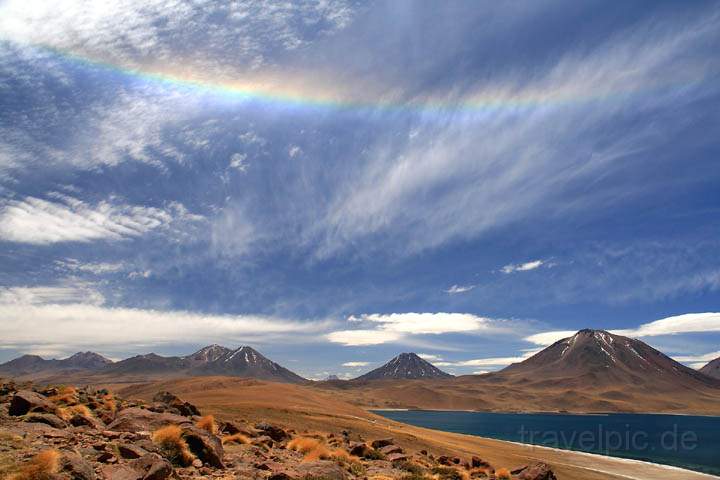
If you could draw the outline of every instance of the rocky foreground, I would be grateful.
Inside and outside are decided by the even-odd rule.
[[[0,387],[0,477],[16,480],[104,479],[111,480],[151,480],[205,478],[230,479],[308,480],[393,479],[413,480],[432,479],[485,479],[552,480],[556,478],[550,467],[542,463],[512,468],[494,466],[477,457],[465,458],[434,454],[424,450],[416,452],[405,451],[390,438],[366,439],[350,431],[326,432],[295,431],[292,427],[262,423],[251,425],[241,419],[221,422],[204,415],[193,405],[168,392],[159,392],[150,403],[122,399],[104,389],[65,387],[35,387],[29,384],[3,383]]]

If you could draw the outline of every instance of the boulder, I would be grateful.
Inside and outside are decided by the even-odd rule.
[[[373,449],[363,442],[350,442],[348,451],[349,450],[350,455],[351,455],[363,458],[371,454]]]
[[[385,439],[380,439],[374,440],[371,444],[372,448],[379,449],[386,446],[395,444],[394,443],[394,439],[392,438],[383,438]]]
[[[474,468],[488,468],[491,466],[489,462],[485,461],[480,458],[474,455],[471,459],[471,467]]]
[[[404,453],[403,449],[400,447],[396,445],[387,445],[379,449],[379,450],[383,455],[387,455],[399,453]]]
[[[201,414],[198,408],[188,402],[185,402],[175,395],[167,391],[160,391],[153,398],[153,403],[160,403],[176,410],[181,415],[186,416],[201,415]]]
[[[281,442],[290,438],[290,436],[285,430],[280,427],[266,423],[260,423],[255,426],[256,429],[260,431],[262,435],[267,435],[273,440],[277,442]]]
[[[132,444],[117,444],[117,450],[121,457],[125,459],[136,459],[145,456],[148,452],[144,450],[144,449]]]
[[[408,460],[407,456],[401,453],[393,453],[386,456],[386,460],[392,463],[394,463],[403,462]]]
[[[311,462],[302,463],[296,467],[300,478],[307,479],[340,480],[347,480],[348,476],[344,469],[340,467],[337,463],[330,461],[315,461]]]
[[[54,413],[56,408],[54,404],[41,395],[32,391],[26,390],[22,390],[15,393],[11,401],[8,413],[13,416],[19,416],[24,415],[30,412],[35,412]]]
[[[121,410],[116,417],[107,427],[109,430],[117,432],[129,432],[152,431],[167,425],[172,424],[183,425],[192,423],[186,417],[165,413],[157,413],[144,409],[134,407]]]
[[[96,474],[91,465],[78,454],[71,452],[63,452],[60,462],[60,466],[61,472],[63,472],[73,480],[96,480]]]
[[[129,465],[137,472],[141,475],[142,480],[165,480],[173,474],[173,468],[169,462],[158,454],[148,453],[143,456],[129,462]]]
[[[127,465],[105,465],[100,469],[105,480],[142,480],[141,474],[134,469]]]
[[[65,428],[69,425],[63,420],[54,414],[48,413],[30,413],[25,416],[24,421],[30,423],[42,423],[50,426],[54,428],[61,429]]]
[[[83,426],[87,426],[97,430],[105,430],[106,426],[102,421],[94,417],[91,417],[78,414],[75,414],[69,421],[70,424],[77,427]]]
[[[186,442],[191,452],[205,464],[217,468],[224,468],[223,460],[224,451],[220,438],[202,429],[192,426],[187,426],[183,432],[182,437]]]
[[[547,464],[543,463],[537,463],[526,468],[522,470],[518,476],[518,480],[558,480],[554,473]]]

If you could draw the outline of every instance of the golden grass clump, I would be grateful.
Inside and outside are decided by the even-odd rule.
[[[203,417],[202,417],[196,422],[196,426],[201,429],[205,430],[210,433],[214,435],[218,435],[218,428],[213,415],[208,415]]]
[[[498,480],[510,480],[511,478],[511,472],[506,468],[501,468],[497,470],[496,469],[495,475]]]
[[[59,464],[60,454],[57,450],[49,449],[41,452],[34,456],[29,462],[22,466],[18,472],[10,476],[10,480],[45,480],[49,479],[59,471]]]
[[[222,439],[223,444],[229,443],[246,444],[250,444],[250,439],[246,436],[240,433],[236,433],[228,436],[224,436]]]
[[[174,464],[184,466],[190,466],[195,457],[189,449],[187,442],[182,437],[182,429],[176,425],[169,425],[159,429],[152,434],[152,442],[159,446],[164,456]]]
[[[296,451],[300,453],[305,454],[316,448],[321,444],[321,441],[315,438],[305,437],[296,437],[289,442],[287,446],[288,450]]]
[[[62,419],[68,421],[77,414],[88,418],[92,417],[92,412],[86,405],[78,404],[64,407],[58,407],[56,410],[56,415]]]

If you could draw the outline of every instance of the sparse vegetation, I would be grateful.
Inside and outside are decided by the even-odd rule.
[[[218,428],[213,415],[209,415],[202,417],[197,421],[196,426],[214,435],[218,435]]]
[[[231,435],[225,436],[221,439],[223,444],[233,443],[242,444],[250,444],[250,439],[246,436],[240,433],[236,433]]]
[[[176,425],[169,425],[154,432],[152,438],[153,442],[161,449],[163,456],[169,460],[174,464],[183,466],[187,466],[191,464],[195,457],[190,451],[187,443],[182,437],[182,429]]]
[[[437,476],[441,480],[464,480],[465,476],[456,468],[441,466],[437,466],[432,468],[431,472]]]
[[[59,468],[60,453],[56,450],[52,449],[48,449],[41,452],[36,455],[27,463],[21,466],[18,472],[11,475],[9,480],[50,480]]]
[[[496,469],[495,475],[498,480],[510,480],[511,478],[511,472],[506,468],[501,468],[497,470]]]

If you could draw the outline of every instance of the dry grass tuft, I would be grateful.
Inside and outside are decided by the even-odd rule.
[[[190,451],[186,442],[182,437],[182,429],[176,425],[169,425],[159,429],[153,433],[152,440],[155,444],[159,446],[163,455],[174,464],[182,466],[189,466],[195,458]]]
[[[92,411],[85,405],[80,404],[64,407],[58,407],[56,410],[56,415],[66,421],[70,420],[74,415],[78,414],[88,418],[92,417]]]
[[[305,462],[309,462],[319,460],[326,460],[332,458],[332,452],[323,444],[318,444],[315,448],[307,452],[304,457],[302,461]]]
[[[240,433],[236,433],[228,436],[224,436],[222,439],[223,444],[229,443],[246,444],[250,444],[250,439],[246,436]]]
[[[341,462],[347,462],[351,461],[353,457],[345,450],[343,449],[335,449],[330,452],[330,457],[334,460]]]
[[[495,475],[498,480],[510,480],[511,478],[511,472],[506,468],[501,468],[497,470],[496,469]]]
[[[315,438],[305,437],[296,437],[289,442],[287,446],[288,450],[296,451],[305,454],[316,448],[317,446],[321,444],[321,441]]]
[[[49,449],[41,452],[36,455],[26,464],[20,467],[18,472],[10,476],[10,480],[47,480],[53,477],[59,470],[59,464],[60,454],[57,450]]]
[[[208,415],[203,417],[202,417],[196,422],[196,426],[201,429],[205,430],[210,433],[214,435],[218,435],[218,428],[213,415]]]

